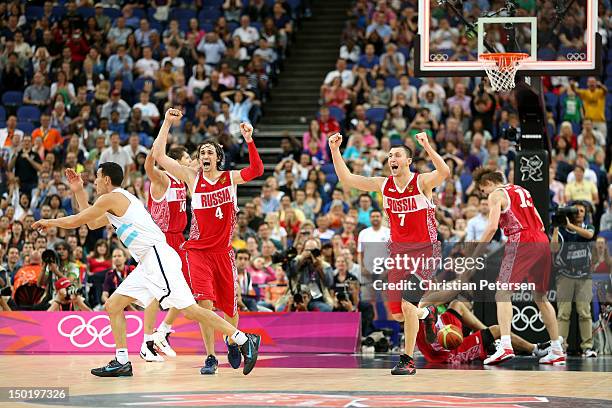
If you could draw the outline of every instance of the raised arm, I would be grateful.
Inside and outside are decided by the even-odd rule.
[[[83,182],[81,176],[76,173],[72,168],[67,168],[65,172],[70,187],[78,206],[78,211],[82,211],[90,207],[87,193],[83,187]],[[92,221],[87,223],[88,227],[93,230],[106,226],[109,223],[105,213],[104,215]]]
[[[434,165],[435,170],[431,172],[422,174],[420,177],[421,187],[424,192],[429,193],[434,189],[442,184],[450,175],[450,169],[442,157],[433,149],[429,143],[429,138],[425,132],[421,132],[416,135],[417,140],[427,153]]]
[[[165,115],[164,121],[161,127],[158,135],[153,144],[151,153],[156,162],[160,164],[169,173],[183,181],[188,183],[188,185],[192,185],[195,177],[195,170],[187,166],[183,166],[166,154],[166,146],[170,127],[175,123],[179,123],[183,113],[177,109],[169,109]]]
[[[152,184],[151,190],[155,186],[160,187],[160,190],[164,191],[168,188],[169,181],[168,177],[160,170],[155,167],[155,160],[152,153],[149,153],[146,158],[144,165],[145,172]]]
[[[339,132],[330,136],[328,140],[332,155],[332,158],[336,174],[343,187],[350,187],[365,191],[380,191],[383,183],[385,179],[382,177],[368,177],[352,174],[346,164],[340,152],[340,146],[342,142],[342,136]]]
[[[252,137],[253,135],[253,127],[247,123],[240,123],[240,130],[247,144],[249,157],[249,166],[239,171],[235,170],[232,171],[232,177],[235,184],[243,184],[256,178],[261,176],[264,171],[263,163],[258,153]]]

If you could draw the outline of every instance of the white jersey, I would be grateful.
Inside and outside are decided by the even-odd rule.
[[[140,262],[154,245],[162,243],[166,243],[165,235],[154,221],[142,202],[129,192],[121,188],[116,188],[112,192],[120,193],[129,199],[130,204],[125,214],[121,217],[119,217],[107,212],[107,217],[111,224],[115,227],[117,235],[121,241],[128,249],[136,261]]]

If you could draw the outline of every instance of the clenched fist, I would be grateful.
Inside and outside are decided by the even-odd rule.
[[[332,135],[331,135],[328,140],[329,145],[331,150],[338,149],[339,149],[342,142],[342,136],[340,133],[336,133]]]

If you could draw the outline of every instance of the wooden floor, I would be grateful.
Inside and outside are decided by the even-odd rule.
[[[549,406],[610,406],[612,398],[612,372],[572,371],[558,367],[535,371],[503,369],[419,369],[416,377],[391,376],[388,368],[277,368],[280,364],[272,364],[280,356],[262,355],[254,371],[248,376],[243,376],[240,370],[233,370],[226,365],[224,357],[219,356],[222,366],[216,376],[201,376],[199,370],[202,358],[198,356],[181,356],[163,363],[145,363],[136,356],[131,356],[134,369],[134,378],[96,378],[89,373],[90,368],[106,364],[113,356],[55,355],[47,356],[16,355],[0,357],[1,387],[68,387],[72,399],[68,406],[140,406],[202,406],[206,405],[269,406],[347,406],[340,400],[363,395],[386,396],[386,404],[375,405],[382,402],[363,400],[360,406],[383,406],[404,405],[408,400],[404,395],[420,396],[424,395],[447,398],[451,395],[473,394],[477,397],[524,396],[536,397],[533,401],[516,405],[516,401],[490,403],[477,406],[543,406],[539,403],[550,399]],[[412,406],[473,406],[477,404],[431,402],[420,404],[413,402],[424,398],[411,399]],[[566,402],[554,404],[554,397],[597,399],[590,404]],[[163,401],[159,393],[175,394],[171,401]],[[202,397],[180,402],[181,396],[192,397],[190,393]],[[221,393],[223,399],[211,399],[207,393]],[[0,406],[15,407],[15,403],[0,403]],[[401,394],[398,400],[387,400],[395,394]],[[129,398],[119,397],[112,394],[130,394]],[[306,400],[298,395],[302,392],[309,394]],[[21,406],[50,406],[29,403]],[[276,397],[266,399],[264,391]],[[246,401],[258,394],[258,400]],[[248,397],[235,396],[239,392]]]

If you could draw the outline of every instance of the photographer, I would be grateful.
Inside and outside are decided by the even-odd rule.
[[[78,287],[78,269],[77,272],[75,283],[68,278],[68,273],[61,265],[61,259],[57,252],[53,250],[45,250],[42,254],[42,270],[38,278],[38,286],[45,288],[46,292],[46,298],[51,298],[50,305],[47,311],[71,310],[75,310],[75,306],[79,310],[92,311],[85,303],[82,293],[82,289]]]
[[[303,310],[331,312],[333,303],[329,290],[333,284],[333,278],[332,269],[329,264],[323,261],[321,254],[319,241],[315,239],[309,239],[305,242],[303,251],[290,262],[287,275],[290,281],[290,288],[293,295],[293,307],[298,310]]]
[[[369,303],[360,301],[360,284],[358,278],[349,272],[347,259],[340,255],[335,262],[336,269],[334,273],[334,278],[333,291],[335,295],[335,302],[334,311],[350,312],[357,311],[361,312],[361,320],[362,336],[366,336],[374,331],[373,323],[374,317],[374,307]]]
[[[594,227],[584,222],[588,204],[578,202],[572,207],[559,209],[553,219],[552,251],[554,255],[554,265],[558,273],[557,280],[557,290],[558,310],[557,317],[560,336],[567,339],[569,331],[572,307],[572,303],[574,300],[579,319],[579,327],[581,338],[581,348],[585,357],[597,357],[596,352],[592,348],[592,325],[591,310],[592,290],[591,267],[591,242],[594,235]]]

